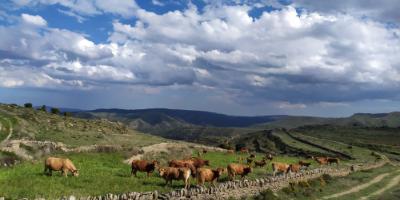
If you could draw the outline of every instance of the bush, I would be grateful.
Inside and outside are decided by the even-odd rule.
[[[269,190],[265,190],[261,192],[259,192],[261,193],[254,198],[256,200],[278,200],[279,198],[274,194],[272,190],[268,189]]]
[[[60,110],[57,108],[51,108],[51,113],[54,114],[60,114]]]
[[[25,103],[24,106],[26,108],[32,108],[33,107],[32,103]]]
[[[63,115],[65,117],[71,117],[72,115],[72,113],[68,112],[64,112]]]
[[[37,109],[40,111],[48,112],[47,111],[47,109],[45,105],[43,105],[39,108]]]

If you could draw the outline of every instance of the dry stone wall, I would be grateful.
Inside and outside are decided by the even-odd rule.
[[[341,168],[330,167],[318,168],[288,175],[286,176],[278,176],[274,177],[270,176],[253,180],[240,180],[223,182],[211,187],[193,187],[187,190],[185,189],[176,190],[161,194],[156,191],[140,193],[141,192],[133,192],[122,194],[109,194],[102,196],[91,196],[78,199],[87,200],[181,200],[192,199],[196,200],[211,199],[217,200],[227,199],[231,197],[238,198],[245,196],[254,196],[265,190],[270,189],[273,191],[277,191],[283,188],[288,187],[290,183],[295,182],[304,181],[320,177],[324,174],[328,174],[335,177],[342,176],[346,176],[355,171],[366,170],[377,168],[387,164],[387,160],[383,160],[375,163],[368,163],[355,165],[348,167],[339,167]],[[63,200],[76,200],[76,198],[72,196],[63,198]]]

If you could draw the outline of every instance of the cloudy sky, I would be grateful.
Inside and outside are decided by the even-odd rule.
[[[21,104],[26,102],[82,109],[107,108],[128,108],[132,109],[158,107],[203,110],[239,115],[285,114],[329,116],[347,116],[355,112],[386,112],[400,110],[400,3],[396,0],[338,0],[334,1],[290,0],[135,0],[1,0],[0,5],[0,102]]]

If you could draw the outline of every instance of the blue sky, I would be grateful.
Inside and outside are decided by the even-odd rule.
[[[400,56],[399,3],[394,0],[375,1],[347,0],[329,1],[279,0],[215,0],[164,0],[141,1],[127,0],[112,1],[106,0],[5,0],[0,3],[0,94],[0,102],[11,103],[32,103],[84,109],[107,108],[151,108],[158,107],[203,110],[239,115],[290,114],[297,115],[346,116],[356,112],[387,112],[399,110]]]

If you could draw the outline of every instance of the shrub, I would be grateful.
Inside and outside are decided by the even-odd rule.
[[[63,112],[63,116],[66,117],[71,117],[72,115],[72,113],[68,112]]]
[[[51,108],[51,113],[54,114],[59,114],[60,112],[61,111],[57,108]]]
[[[33,107],[32,103],[25,103],[24,106],[26,108],[32,108]]]
[[[47,111],[47,109],[45,105],[43,105],[39,108],[37,109],[40,111],[48,112]]]
[[[272,190],[268,189],[269,190],[265,190],[261,192],[259,192],[261,193],[254,198],[256,200],[278,200],[279,198],[274,194]]]

